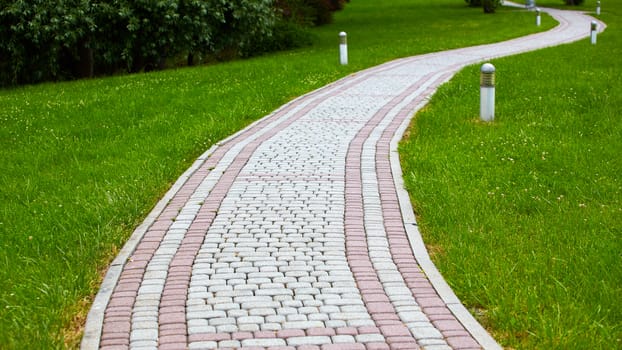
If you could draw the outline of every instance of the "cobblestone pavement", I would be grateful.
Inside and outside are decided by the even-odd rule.
[[[112,266],[90,313],[82,349],[310,349],[492,349],[500,347],[466,311],[431,264],[419,237],[407,194],[403,190],[395,146],[414,111],[422,107],[436,88],[467,64],[587,37],[591,18],[577,13],[550,11],[562,24],[549,32],[505,42],[397,60],[348,77],[298,99],[209,150],[187,171],[132,237]]]

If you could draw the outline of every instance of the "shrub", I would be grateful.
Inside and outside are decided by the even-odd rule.
[[[465,0],[469,7],[478,7],[482,6],[485,13],[494,13],[497,7],[501,4],[501,0]]]
[[[97,50],[107,63],[111,64],[115,67],[120,64],[124,64],[128,70],[133,72],[154,69],[162,66],[162,62],[170,52],[175,50],[177,22],[179,18],[176,0],[166,0],[154,2],[147,0],[114,0],[109,3],[101,2],[100,23],[97,41]]]
[[[163,68],[167,58],[186,53],[190,57],[196,54],[211,54],[227,50],[247,54],[251,44],[271,35],[275,22],[275,15],[271,0],[246,1],[242,0],[158,0],[7,0],[0,8],[0,85],[29,83],[93,75],[94,71],[101,73],[110,73],[122,69],[130,72]]]
[[[481,0],[465,0],[465,2],[469,5],[467,6],[474,7],[478,7],[482,5]]]
[[[322,25],[327,24],[332,22],[332,15],[331,4],[329,0],[307,0],[307,4],[314,10],[313,25]]]
[[[564,0],[566,5],[581,5],[584,1],[585,0]]]
[[[286,19],[305,25],[324,25],[332,22],[332,13],[339,10],[342,10],[347,0],[277,0],[275,4],[282,16]]]
[[[74,75],[81,74],[75,70],[82,67],[81,62],[89,61],[89,36],[94,31],[95,26],[88,0],[34,0],[29,2],[21,1],[14,1],[3,4],[0,10],[0,58],[0,84],[30,83],[45,80],[55,80]]]
[[[494,13],[497,7],[500,5],[501,1],[502,0],[482,0],[482,4],[484,12],[485,13]]]
[[[138,71],[164,68],[166,59],[183,54],[188,56],[188,63],[192,64],[195,56],[231,51],[242,56],[250,45],[265,36],[271,36],[274,23],[274,14],[271,0],[241,1],[163,0],[155,3],[150,0],[113,0],[113,3],[101,3],[100,22],[105,25],[99,30],[98,44],[98,52],[110,71],[121,67],[131,71]]]
[[[249,46],[247,51],[245,51],[243,57],[247,57],[262,54],[268,52],[281,51],[306,46],[312,44],[312,37],[307,27],[301,25],[293,21],[281,19],[276,22],[272,36],[262,38]]]
[[[244,56],[303,45],[311,41],[303,27],[331,22],[332,12],[342,8],[345,0],[157,0],[3,0],[0,11],[0,85],[30,83],[114,73],[120,70],[133,72],[164,68],[167,60],[186,55],[188,64],[193,64],[195,56],[210,56],[224,58]]]
[[[215,53],[230,50],[241,56],[247,56],[251,53],[254,43],[270,37],[273,33],[276,22],[276,16],[272,6],[272,0],[256,0],[252,1],[242,0],[221,0],[217,1],[210,1],[208,7],[208,11],[215,21],[213,37],[208,51]]]

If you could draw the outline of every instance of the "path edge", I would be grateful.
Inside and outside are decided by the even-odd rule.
[[[135,250],[147,231],[166,208],[169,203],[177,194],[191,177],[217,149],[226,143],[230,142],[258,124],[263,122],[294,104],[298,103],[313,94],[335,85],[348,76],[302,95],[280,106],[270,113],[258,119],[231,135],[215,143],[197,158],[189,168],[181,174],[165,194],[155,205],[141,223],[137,226],[114,259],[108,268],[90,307],[87,315],[79,350],[98,350],[100,346],[104,318],[106,309],[126,263]]]
[[[416,260],[419,265],[440,297],[456,318],[485,350],[499,350],[503,349],[492,336],[475,318],[465,307],[433,263],[429,255],[418,226],[409,194],[405,187],[398,148],[399,144],[415,115],[420,110],[430,101],[428,97],[415,106],[415,107],[403,121],[392,137],[389,150],[389,159],[395,187],[406,233]],[[454,77],[455,71],[445,76],[441,82],[435,86],[428,96],[432,97],[439,87]]]
[[[452,79],[454,75],[465,67],[463,67],[445,76],[429,93],[428,97],[415,106],[396,131],[391,140],[389,150],[389,158],[396,191],[405,229],[416,260],[438,294],[456,318],[482,347],[485,350],[503,350],[503,348],[468,310],[456,295],[453,290],[441,274],[431,259],[420,232],[409,193],[406,191],[400,160],[399,145],[411,122],[419,111],[428,103],[430,98],[434,95],[440,86]],[[598,32],[603,33],[607,27],[606,23],[598,18],[594,18],[591,13],[583,11],[575,11],[593,18],[598,24]],[[555,11],[568,11],[546,8],[540,8],[560,23],[555,15]],[[524,6],[506,0],[504,6],[520,7]],[[568,44],[580,39],[575,39],[555,45]],[[526,52],[519,52],[509,56],[517,55]],[[490,57],[487,59],[494,59],[499,57]],[[535,50],[547,48],[543,47]]]

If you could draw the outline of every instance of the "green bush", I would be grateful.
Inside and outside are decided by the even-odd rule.
[[[0,66],[0,86],[92,76],[96,74],[110,74],[120,71],[136,72],[164,68],[168,60],[186,56],[190,66],[199,58],[207,56],[223,59],[252,56],[261,53],[305,45],[311,41],[304,27],[332,22],[332,12],[343,9],[345,0],[159,0],[4,0],[0,8]]]
[[[132,72],[163,68],[167,59],[183,54],[189,56],[189,63],[194,55],[217,54],[223,51],[230,51],[238,55],[248,55],[254,44],[271,36],[276,22],[273,0],[210,0],[33,0],[28,2],[21,0],[4,0],[0,9],[0,85],[31,83],[49,80],[57,80],[116,72],[120,69]]]
[[[214,28],[214,35],[207,52],[213,52],[217,53],[226,50],[231,50],[242,56],[246,56],[250,55],[255,42],[261,41],[265,38],[269,37],[273,34],[276,21],[276,16],[273,7],[273,0],[256,0],[252,1],[242,0],[219,0],[209,2],[208,12],[216,21]]]
[[[100,11],[98,13],[99,24],[96,43],[98,55],[103,58],[105,63],[114,67],[123,66],[129,71],[149,70],[161,67],[166,57],[177,50],[178,36],[182,38],[185,32],[177,33],[179,29],[178,22],[180,18],[176,0],[166,0],[154,2],[147,0],[114,0],[110,2],[103,2],[97,7]]]
[[[93,32],[96,26],[94,22],[88,0],[33,0],[28,2],[22,1],[13,1],[3,4],[0,8],[0,66],[0,85],[8,82],[17,83],[27,83],[61,78],[81,73],[74,70],[80,67],[80,63],[88,60],[89,35]]]
[[[324,25],[332,22],[332,13],[339,10],[342,10],[347,0],[277,0],[275,3],[277,8],[283,17],[283,18],[305,25]]]
[[[585,0],[564,0],[566,5],[581,5],[584,1]]]
[[[482,5],[482,4],[481,0],[465,0],[465,2],[469,5],[467,6],[474,7],[478,7]]]
[[[501,1],[502,0],[482,0],[482,5],[485,13],[494,13],[497,7],[500,5]]]
[[[308,28],[293,21],[287,20],[278,20],[275,25],[273,35],[264,37],[252,44],[247,46],[247,50],[242,53],[243,57],[258,55],[268,52],[272,52],[279,51],[311,45],[312,41],[312,37]]]
[[[469,7],[483,7],[484,12],[487,13],[494,13],[497,7],[501,4],[501,0],[465,0]]]

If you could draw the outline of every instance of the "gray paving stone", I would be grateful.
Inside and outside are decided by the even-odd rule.
[[[257,338],[253,339],[246,339],[241,341],[242,346],[245,347],[270,347],[285,346],[286,344],[285,340],[278,338]]]
[[[236,323],[236,319],[231,317],[220,317],[216,318],[212,318],[208,320],[208,325],[217,327],[223,325],[235,325]]]
[[[157,329],[136,329],[131,331],[130,338],[132,342],[137,341],[157,341],[158,335]]]
[[[260,328],[260,324],[238,324],[237,326],[239,331],[242,332],[253,332],[258,331],[262,328]]]
[[[282,329],[283,329],[282,323],[278,323],[272,322],[274,323],[264,323],[260,325],[260,329],[263,331],[278,331]]]
[[[194,342],[189,344],[189,350],[198,350],[213,349],[217,349],[218,347],[218,343],[214,341],[207,341],[203,342]]]
[[[282,323],[284,329],[303,329],[316,328],[320,328],[324,327],[324,322],[320,321],[290,321]]]
[[[426,326],[428,327],[415,327],[411,328],[411,332],[412,332],[416,339],[420,340],[421,339],[426,339],[433,338],[442,339],[443,337],[441,333],[435,328],[431,326]]]
[[[222,324],[216,326],[216,332],[219,333],[231,333],[239,331],[239,328],[237,324]]]
[[[332,343],[335,344],[354,343],[356,340],[354,336],[348,335],[336,335],[331,337]]]
[[[287,338],[287,344],[291,346],[315,345],[330,344],[331,342],[331,338],[327,336],[308,336],[304,337],[293,337]]]
[[[373,334],[360,334],[355,336],[356,341],[361,343],[378,342],[385,342],[384,336],[380,334],[376,334],[372,333]]]

